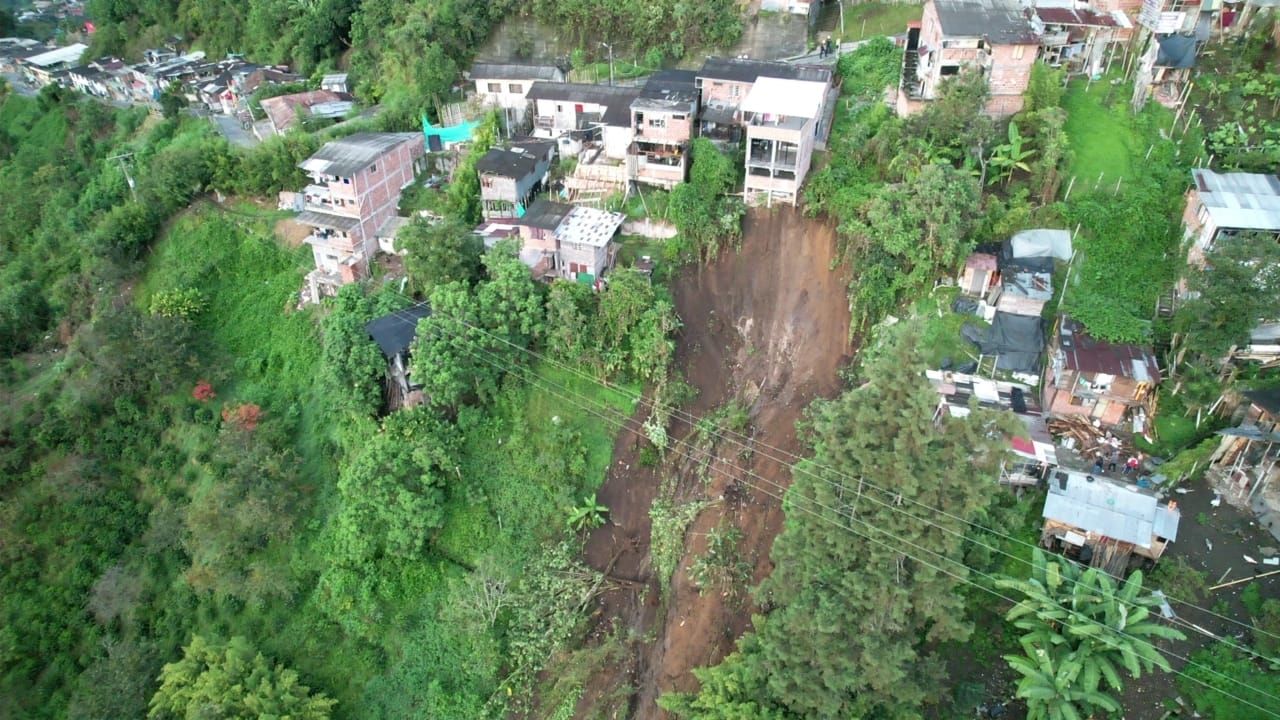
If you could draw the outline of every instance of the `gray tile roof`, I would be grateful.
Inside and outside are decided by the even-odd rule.
[[[471,66],[470,77],[474,80],[483,79],[506,80],[527,80],[556,81],[563,77],[563,71],[554,65],[544,64],[528,64],[484,62],[476,62]]]
[[[527,95],[528,100],[550,100],[577,103],[591,103],[609,106],[617,103],[627,108],[638,95],[639,89],[632,87],[609,86],[583,83],[539,82],[532,86]]]
[[[477,172],[511,178],[518,180],[527,176],[535,171],[539,163],[545,158],[546,154],[554,145],[550,140],[538,143],[532,142],[514,143],[511,148],[493,147],[475,163]]]
[[[350,177],[360,172],[392,149],[408,141],[424,142],[422,133],[357,133],[345,138],[329,142],[299,166],[305,170],[345,177]]]
[[[552,202],[543,197],[534,201],[523,216],[517,220],[518,224],[541,229],[553,231],[557,229],[574,206],[570,205]]]
[[[665,108],[691,104],[696,101],[698,94],[696,86],[696,72],[684,70],[663,70],[650,77],[642,88],[636,101],[632,103],[632,108],[651,107]]]
[[[984,38],[995,45],[1038,44],[1038,36],[1021,6],[1011,0],[935,0],[935,5],[944,36]]]
[[[829,68],[780,62],[739,59],[735,58],[708,57],[700,70],[696,72],[696,77],[739,82],[755,82],[758,77],[769,77],[816,82],[830,82],[833,73]]]

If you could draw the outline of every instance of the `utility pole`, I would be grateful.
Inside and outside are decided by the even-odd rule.
[[[608,43],[600,42],[600,46],[607,48],[609,52],[610,83],[610,87],[614,85],[614,62],[613,45]]]
[[[131,157],[134,153],[126,153],[106,158],[106,160],[118,160],[124,174],[133,199],[136,203],[137,199],[134,179],[129,172],[125,159]]]

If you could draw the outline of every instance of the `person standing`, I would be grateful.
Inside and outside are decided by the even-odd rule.
[[[1123,474],[1125,475],[1136,474],[1139,466],[1139,460],[1137,456],[1130,456],[1126,464]]]

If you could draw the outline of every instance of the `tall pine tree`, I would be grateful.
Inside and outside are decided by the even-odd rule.
[[[967,522],[997,491],[997,472],[1006,446],[1002,435],[1014,432],[1012,418],[974,410],[968,417],[934,419],[938,397],[924,376],[917,330],[906,328],[866,369],[866,383],[834,400],[816,402],[809,411],[808,434],[814,457],[798,466],[786,498],[787,524],[772,548],[776,569],[757,591],[757,598],[773,608],[725,664],[699,674],[705,689],[700,697],[674,697],[662,703],[687,718],[745,717],[739,712],[748,700],[752,716],[916,718],[939,686],[941,663],[923,650],[932,643],[967,638],[971,628],[964,622],[962,545]]]

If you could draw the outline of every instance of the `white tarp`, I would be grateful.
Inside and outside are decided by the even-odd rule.
[[[1071,235],[1067,230],[1053,229],[1034,229],[1022,231],[1014,235],[1011,240],[1012,258],[1052,257],[1064,261],[1070,260],[1072,253]]]

